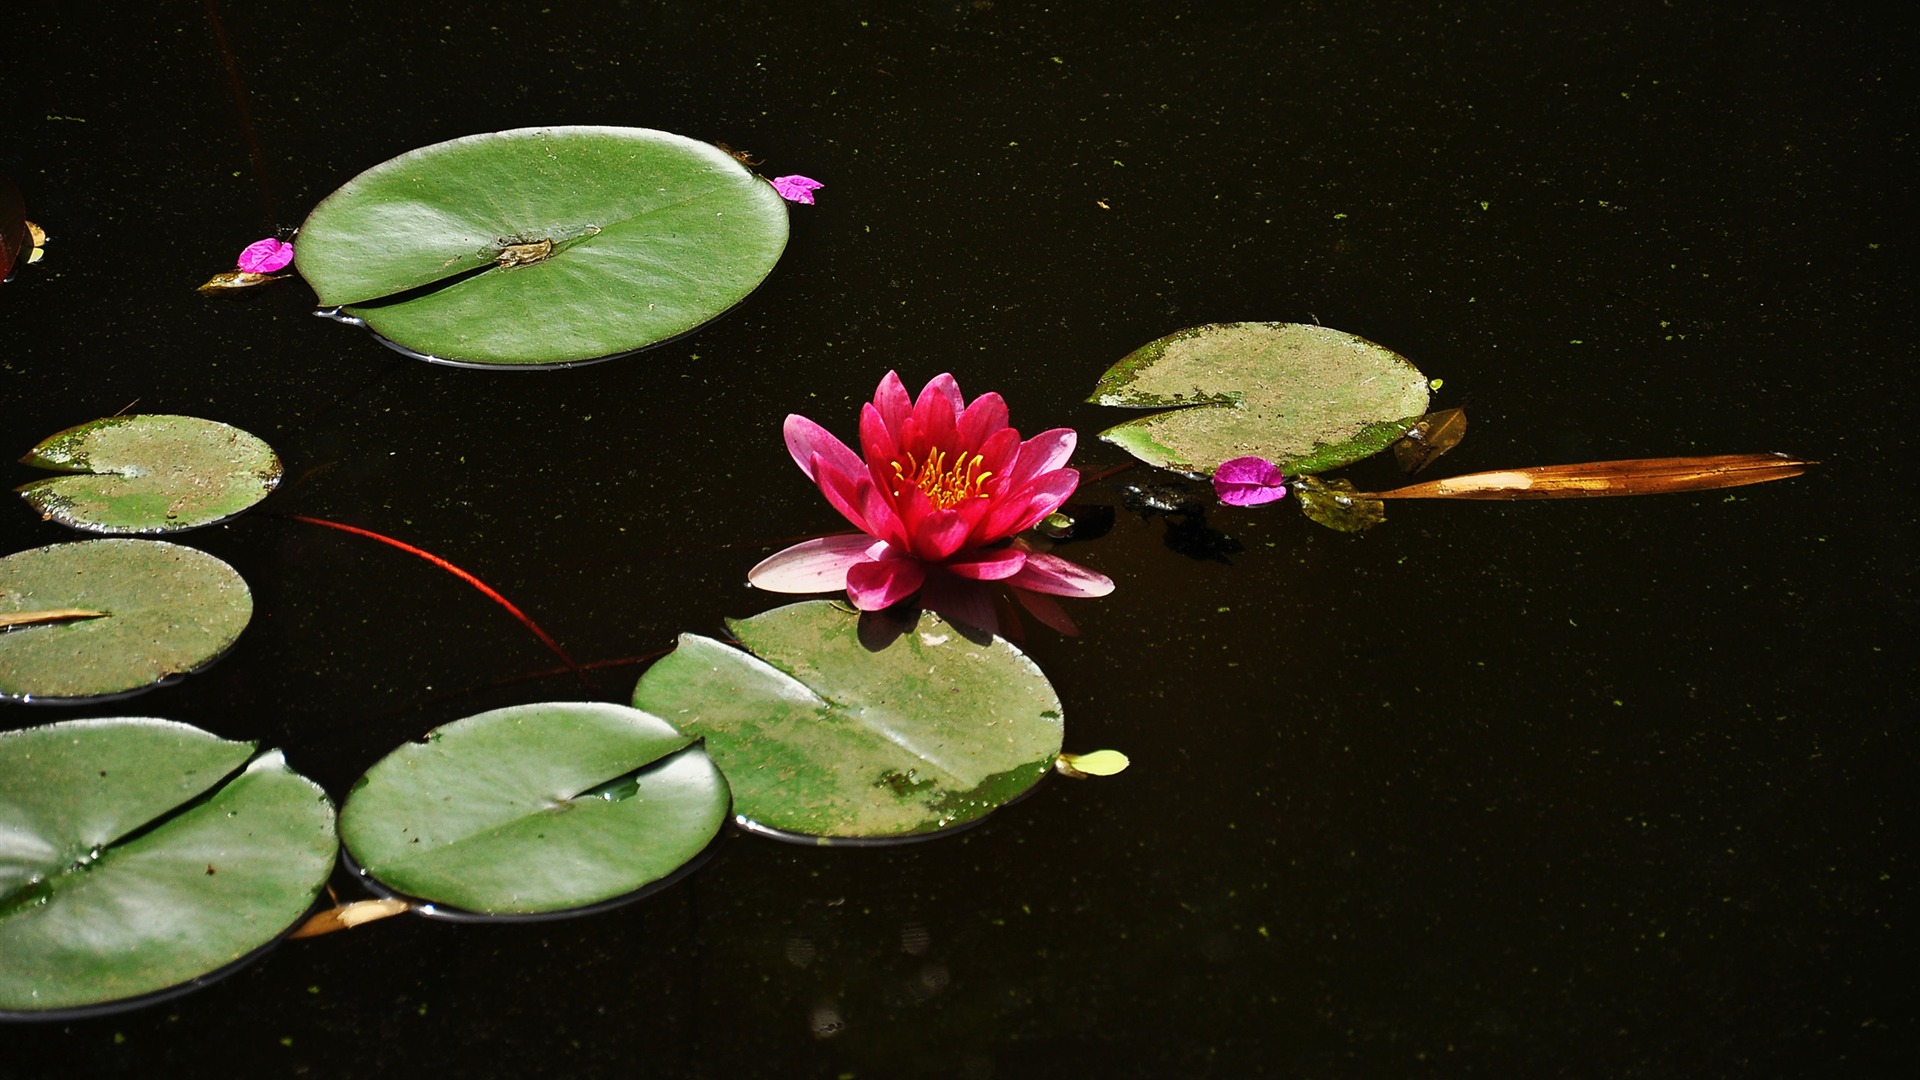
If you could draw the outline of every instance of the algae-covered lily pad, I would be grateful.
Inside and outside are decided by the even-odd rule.
[[[186,985],[234,964],[290,927],[306,912],[334,866],[337,846],[332,805],[318,785],[288,769],[278,750],[254,757],[254,744],[229,741],[188,725],[148,717],[79,720],[0,734],[0,991],[0,1013],[48,1015],[146,996]]]
[[[705,849],[725,821],[729,800],[726,782],[694,738],[643,712],[609,703],[545,703],[499,709],[458,720],[392,752],[357,781],[341,812],[341,839],[364,872],[395,892],[474,913],[523,916],[579,908],[631,894],[670,875]]]
[[[299,232],[294,265],[327,307],[340,307],[401,350],[435,360],[476,366],[569,364],[609,358],[687,333],[741,301],[770,273],[787,243],[786,205],[771,185],[718,147],[658,130],[609,127],[524,128],[466,137],[414,150],[362,172],[316,206]]]
[[[1061,703],[1037,666],[1002,638],[981,643],[930,613],[876,651],[861,640],[859,615],[829,601],[810,601],[727,623],[745,650],[694,634],[681,634],[677,648],[642,675],[633,702],[691,735],[701,736],[733,787],[736,815],[744,826],[813,838],[904,838],[924,835],[973,822],[1026,791],[1052,767],[1062,743]]]
[[[206,666],[227,651],[250,620],[252,594],[236,571],[221,560],[184,546],[152,540],[104,539],[46,546],[0,558],[0,613],[73,610],[103,614],[18,626],[0,633],[0,700],[72,700],[116,696],[168,682]]]
[[[1428,410],[1428,379],[1403,357],[1377,344],[1341,331],[1305,324],[1241,322],[1197,326],[1163,337],[1130,353],[1102,375],[1090,400],[1103,405],[1171,410],[1121,423],[1100,435],[1150,464],[1195,474],[1209,474],[1226,460],[1252,456],[1270,460],[1289,476],[1326,470],[1366,457],[1394,443]]]
[[[32,482],[15,489],[43,516],[79,530],[109,534],[160,534],[194,529],[225,520],[256,504],[274,489],[282,476],[282,464],[267,443],[236,427],[195,417],[153,414],[110,417],[73,427],[45,439],[20,460],[25,464],[71,474]]]

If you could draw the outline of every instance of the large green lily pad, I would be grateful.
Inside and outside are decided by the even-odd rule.
[[[114,696],[169,682],[206,666],[228,650],[251,619],[252,594],[236,571],[221,560],[188,547],[152,540],[104,539],[46,546],[0,558],[0,613],[74,609],[103,612],[100,616],[23,626],[0,633],[0,700],[69,700]]]
[[[267,443],[236,427],[195,417],[152,414],[111,417],[73,427],[45,439],[20,460],[23,464],[73,474],[31,482],[16,489],[41,515],[75,529],[106,534],[159,534],[198,528],[232,517],[263,499],[278,484],[283,471],[279,460]]]
[[[1288,474],[1314,473],[1343,465],[1380,451],[1398,439],[1428,410],[1428,379],[1409,361],[1388,349],[1348,333],[1306,324],[1242,322],[1203,325],[1179,331],[1136,349],[1103,374],[1090,401],[1122,407],[1173,409],[1116,425],[1099,436],[1151,464],[1193,474],[1210,474],[1224,461],[1251,455],[1274,461]]]
[[[295,266],[326,306],[337,306],[404,351],[447,362],[472,365],[542,365],[580,363],[626,353],[687,333],[741,301],[771,272],[787,241],[786,205],[769,184],[719,148],[660,130],[608,127],[523,128],[467,137],[414,150],[362,172],[316,206],[297,236]]]
[[[545,913],[583,907],[634,892],[673,873],[708,846],[725,820],[729,801],[727,783],[695,740],[645,712],[607,703],[547,703],[499,709],[458,720],[392,752],[357,781],[341,813],[341,835],[352,858],[380,883],[402,894],[475,912],[498,915]]]
[[[973,822],[1027,790],[1051,769],[1062,743],[1061,703],[1032,660],[998,636],[980,644],[931,613],[876,652],[860,639],[858,614],[830,601],[809,601],[727,624],[748,652],[698,635],[682,634],[675,651],[648,669],[635,689],[634,704],[703,739],[733,788],[736,814],[745,824],[813,838],[901,838],[925,835]]]
[[[47,1015],[171,989],[228,966],[273,939],[304,915],[334,866],[337,846],[332,805],[318,786],[287,768],[278,750],[252,758],[254,744],[224,740],[188,725],[148,717],[74,721],[0,734],[0,990],[0,1011]]]

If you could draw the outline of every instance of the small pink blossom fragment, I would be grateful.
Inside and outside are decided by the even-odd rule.
[[[270,237],[255,242],[244,249],[238,260],[239,270],[249,273],[268,274],[281,270],[291,262],[294,256],[294,245]]]
[[[1223,462],[1213,475],[1213,484],[1218,498],[1225,505],[1242,507],[1259,505],[1278,500],[1286,495],[1282,472],[1273,462],[1258,457],[1248,456]]]
[[[773,178],[770,182],[780,196],[788,201],[812,205],[815,201],[812,191],[825,187],[821,182],[797,174]]]

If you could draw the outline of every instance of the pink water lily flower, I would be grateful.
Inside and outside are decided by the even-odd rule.
[[[783,430],[791,456],[828,499],[861,532],[813,539],[774,554],[749,571],[752,585],[775,592],[808,593],[844,588],[856,608],[876,612],[920,592],[922,605],[978,627],[997,629],[992,600],[980,584],[999,582],[1039,620],[1071,633],[1071,622],[1047,596],[1100,597],[1113,591],[1112,579],[1057,556],[1031,550],[1014,537],[1053,513],[1075,490],[1080,474],[1064,466],[1077,441],[1071,429],[1051,429],[1023,442],[1008,422],[1008,409],[998,393],[986,393],[967,403],[951,374],[936,375],[914,399],[894,372],[888,372],[861,414],[859,456],[817,423],[796,414],[787,417]]]

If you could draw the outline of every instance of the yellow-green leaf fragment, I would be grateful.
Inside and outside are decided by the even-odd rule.
[[[1307,517],[1319,524],[1342,532],[1361,532],[1384,520],[1384,503],[1376,496],[1356,493],[1351,482],[1344,480],[1325,480],[1309,476],[1296,478],[1293,491]]]
[[[1116,775],[1128,768],[1130,761],[1124,753],[1116,750],[1102,749],[1082,754],[1060,753],[1056,760],[1056,770],[1063,775],[1075,778]]]

